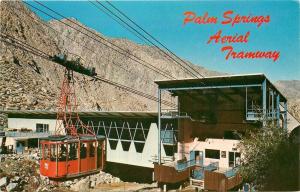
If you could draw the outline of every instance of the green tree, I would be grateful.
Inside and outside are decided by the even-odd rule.
[[[269,125],[262,128],[249,131],[243,136],[241,136],[240,150],[242,151],[243,155],[239,172],[242,176],[245,182],[253,183],[256,189],[261,190],[281,190],[279,191],[288,190],[299,190],[299,145],[288,138],[287,130],[270,125]]]

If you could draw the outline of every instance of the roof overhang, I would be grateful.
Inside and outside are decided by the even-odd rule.
[[[234,75],[214,76],[203,78],[195,79],[186,79],[170,80],[154,81],[158,86],[160,90],[165,90],[173,93],[182,91],[182,92],[191,90],[218,89],[231,89],[236,88],[257,87],[261,87],[264,81],[267,81],[267,86],[271,88],[277,92],[280,96],[280,101],[286,101],[286,97],[278,90],[264,74],[245,74],[241,75]]]
[[[130,111],[119,111],[115,112],[111,111],[103,112],[105,111],[81,111],[77,114],[82,118],[97,118],[101,117],[110,118],[156,118],[157,116],[157,112],[148,112],[138,111],[134,112]],[[32,117],[39,118],[56,119],[57,112],[56,111],[52,111],[32,110],[2,110],[0,113],[4,113],[8,115],[9,118],[13,118]]]

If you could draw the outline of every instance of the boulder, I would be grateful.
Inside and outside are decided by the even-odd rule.
[[[96,186],[96,182],[95,181],[91,181],[90,184],[90,188],[94,188]]]
[[[18,182],[20,179],[20,177],[18,176],[16,176],[12,178],[11,181],[14,182]]]
[[[84,192],[89,190],[89,183],[88,179],[83,179],[73,185],[71,185],[70,189],[74,191]]]
[[[18,183],[9,183],[6,188],[7,192],[13,191],[16,190],[16,189],[18,185]]]
[[[0,179],[0,187],[6,186],[8,181],[7,177],[4,177]]]
[[[65,183],[64,181],[64,186],[69,187],[74,183],[71,181],[66,181]]]

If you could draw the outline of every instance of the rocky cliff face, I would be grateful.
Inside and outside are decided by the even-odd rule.
[[[277,81],[275,84],[278,89],[282,91],[283,94],[287,97],[288,101],[288,109],[291,114],[300,122],[300,80],[294,80],[290,81]]]
[[[71,58],[82,57],[81,62],[86,66],[92,66],[96,68],[96,72],[101,76],[111,80],[134,88],[153,95],[156,95],[157,88],[153,81],[166,78],[131,60],[127,57],[118,53],[103,45],[68,27],[57,21],[51,21],[46,24],[53,28],[52,30],[39,22],[44,22],[20,2],[6,2],[1,1],[0,11],[1,23],[1,33],[8,34],[29,44],[48,54],[52,55],[60,53],[65,53]],[[63,75],[63,68],[53,63],[3,43],[1,43],[0,84],[0,105],[2,108],[25,109],[55,109],[58,96]],[[76,92],[79,102],[79,110],[88,110],[155,110],[157,104],[153,101],[140,97],[99,81],[94,81],[79,74],[75,74],[76,86]],[[127,54],[130,53],[138,57],[177,78],[190,77],[182,69],[167,57],[163,55],[154,47],[144,45],[140,45],[125,39],[116,39],[105,37],[101,34],[94,32],[102,37],[126,50]],[[198,66],[189,64],[204,75],[214,75],[219,73],[210,71]],[[80,28],[69,21],[63,20],[76,28]],[[83,26],[77,20],[72,20]]]

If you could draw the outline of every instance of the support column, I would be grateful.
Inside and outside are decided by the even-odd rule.
[[[285,100],[284,105],[284,123],[283,128],[286,129],[287,129],[287,103]]]
[[[263,126],[266,126],[267,114],[267,102],[266,104],[267,96],[267,87],[266,83],[267,85],[266,81],[267,83],[266,78],[262,84],[262,114],[263,112],[262,116]]]
[[[155,175],[153,170],[152,175],[152,180],[154,183],[155,179]]]
[[[277,92],[276,101],[276,113],[277,127],[280,127],[280,96]]]
[[[165,183],[163,186],[163,192],[166,192],[167,190],[167,185]]]
[[[158,163],[160,166],[161,162],[161,91],[158,87]]]
[[[248,92],[247,94],[248,91],[246,86],[245,91],[245,109],[246,107],[245,116],[247,118],[245,118],[247,121],[248,111],[248,97],[247,99],[248,95],[247,96]]]
[[[271,110],[272,116],[272,120],[273,122],[275,118],[275,114],[274,111],[275,113],[274,108],[274,94],[273,90],[270,91],[271,97]]]

